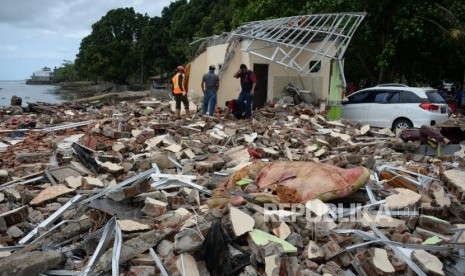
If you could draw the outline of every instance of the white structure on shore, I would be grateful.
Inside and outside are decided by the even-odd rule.
[[[52,71],[51,68],[47,67],[43,67],[40,71],[35,71],[31,77],[26,83],[29,84],[49,84],[54,82],[55,70]]]

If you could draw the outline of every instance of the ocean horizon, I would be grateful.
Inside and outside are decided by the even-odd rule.
[[[58,85],[36,85],[26,84],[26,79],[22,80],[0,80],[0,106],[9,106],[11,102],[11,97],[16,96],[22,98],[22,106],[26,106],[30,103],[34,103],[41,102],[53,104],[61,103],[65,101],[64,95],[60,94]]]

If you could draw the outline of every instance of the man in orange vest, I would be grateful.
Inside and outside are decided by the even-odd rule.
[[[183,103],[185,110],[187,119],[188,118],[190,118],[189,103],[187,96],[187,92],[185,88],[184,82],[185,74],[184,75],[185,70],[183,66],[179,65],[177,68],[177,72],[173,78],[172,77],[173,87],[173,92],[176,104],[175,105],[175,117],[176,119],[180,119],[181,107],[181,102]]]

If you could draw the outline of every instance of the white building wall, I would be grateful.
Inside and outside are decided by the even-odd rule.
[[[203,75],[208,72],[208,68],[211,64],[215,65],[217,69],[214,73],[218,73],[219,69],[219,66],[223,64],[226,50],[228,44],[222,44],[215,46],[209,47],[208,50],[203,53],[191,62],[191,68],[189,80],[189,93],[191,97],[203,97],[201,86],[201,83]]]
[[[241,89],[239,80],[233,77],[234,73],[239,69],[240,64],[245,63],[251,70],[254,63],[265,64],[269,64],[268,81],[267,102],[271,102],[274,99],[278,99],[283,96],[282,91],[285,86],[289,83],[294,83],[300,90],[309,91],[313,91],[321,99],[328,99],[330,79],[330,59],[326,58],[322,59],[321,64],[322,68],[319,72],[306,75],[302,75],[294,70],[255,55],[251,55],[241,50],[246,42],[243,41],[236,46],[234,57],[225,65],[224,61],[227,48],[227,44],[224,44],[208,47],[208,49],[191,62],[191,70],[189,82],[189,93],[190,97],[195,98],[203,97],[201,86],[201,81],[203,74],[207,73],[209,64],[214,64],[217,68],[216,72],[218,74],[220,65],[226,67],[221,76],[217,102],[220,107],[224,107],[224,102],[228,100],[237,98]],[[312,53],[305,53],[299,57],[298,63],[302,64],[308,61]],[[274,47],[264,50],[268,57],[270,52],[274,51]],[[253,48],[264,46],[264,42],[254,42],[258,44]],[[314,47],[318,47],[319,43],[314,43]]]

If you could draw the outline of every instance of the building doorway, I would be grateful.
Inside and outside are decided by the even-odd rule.
[[[268,75],[269,65],[267,64],[254,64],[253,67],[253,71],[255,72],[257,81],[256,86],[256,90],[254,95],[253,108],[254,110],[265,106],[267,99],[268,79]]]

